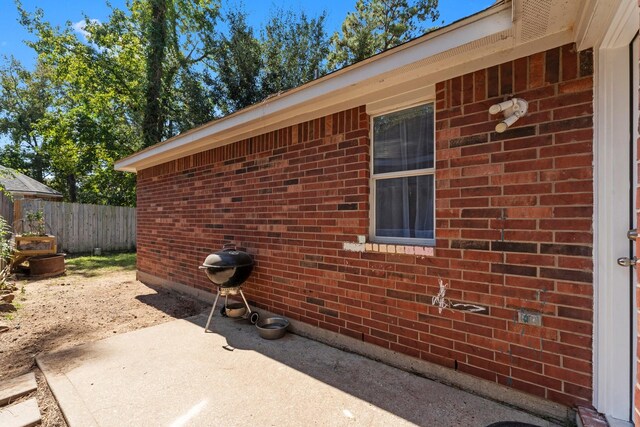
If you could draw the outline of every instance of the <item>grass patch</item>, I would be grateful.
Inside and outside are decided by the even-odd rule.
[[[109,272],[136,270],[136,253],[115,253],[96,256],[87,256],[69,257],[64,261],[69,273],[76,274],[80,274],[91,277]]]

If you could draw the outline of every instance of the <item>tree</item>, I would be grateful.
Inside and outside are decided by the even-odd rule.
[[[145,47],[146,72],[145,105],[143,124],[144,146],[150,146],[172,135],[172,127],[167,125],[171,118],[169,113],[176,109],[171,105],[174,99],[173,91],[181,76],[182,84],[193,72],[193,66],[213,60],[213,56],[216,51],[215,27],[219,15],[220,1],[210,0],[134,0],[130,10],[141,10],[140,19],[143,30],[142,36]]]
[[[49,100],[39,117],[30,120],[31,133],[40,143],[38,151],[29,146],[27,152],[38,153],[47,160],[48,184],[62,193],[67,201],[130,204],[135,204],[135,180],[113,170],[113,161],[137,150],[143,145],[140,130],[144,73],[144,63],[141,59],[141,39],[135,23],[125,13],[115,10],[107,23],[103,24],[87,20],[85,29],[87,40],[82,42],[69,24],[62,29],[54,27],[44,20],[41,9],[29,14],[19,6],[23,25],[37,36],[29,45],[36,51],[39,67],[48,70],[44,99]],[[127,182],[128,189],[115,195],[107,185],[97,186],[90,183],[103,176],[103,182]],[[5,117],[14,117],[15,108],[3,108]],[[35,84],[25,76],[21,81],[21,86],[30,87]],[[18,166],[9,160],[8,166]]]
[[[309,19],[303,11],[297,15],[290,11],[277,11],[270,19],[266,25],[262,34],[262,43],[264,70],[261,85],[261,92],[266,96],[293,88],[308,82],[325,73],[324,64],[328,51],[328,42],[324,27],[326,18],[326,13],[321,14],[317,19]]]
[[[147,147],[161,141],[163,136],[164,118],[162,108],[164,64],[167,53],[167,0],[149,0],[149,18],[146,22],[145,31],[148,42],[146,49],[146,72],[147,76],[145,94],[145,105],[143,126],[144,142]]]
[[[0,69],[0,134],[6,135],[9,139],[9,143],[3,147],[0,153],[0,163],[14,168],[28,174],[38,181],[43,181],[48,167],[47,158],[43,155],[42,148],[43,141],[36,131],[36,125],[45,115],[52,101],[51,95],[48,89],[51,84],[51,70],[41,62],[37,62],[36,69],[32,72],[28,71],[14,58],[4,58],[5,63]]]
[[[217,104],[218,98],[214,88],[214,80],[208,70],[199,71],[190,69],[180,71],[175,85],[172,91],[172,100],[168,114],[167,133],[174,135],[187,131],[200,125],[208,122],[216,118],[215,112],[217,108]]]
[[[227,13],[225,17],[229,27],[227,35],[221,35],[214,67],[216,73],[215,86],[219,101],[218,107],[223,114],[228,114],[258,102],[273,94],[293,88],[312,80],[325,72],[324,66],[328,49],[328,42],[324,28],[326,15],[324,13],[317,18],[310,19],[306,14],[279,10],[273,13],[261,33],[260,40],[254,36],[254,30],[246,23],[246,13],[240,10]]]
[[[28,174],[41,181],[46,177],[47,183],[62,193],[67,201],[135,205],[135,175],[113,171],[114,161],[152,144],[210,120],[216,110],[205,61],[211,61],[216,45],[215,25],[220,4],[216,1],[186,0],[131,0],[126,11],[114,8],[106,21],[100,22],[86,18],[82,36],[68,22],[63,28],[55,27],[45,20],[41,9],[29,13],[17,2],[23,25],[35,36],[33,41],[26,43],[37,53],[37,62],[42,70],[47,70],[46,79],[39,85],[35,75],[10,62],[0,75],[6,75],[7,89],[19,92],[28,102],[18,104],[12,101],[17,96],[0,94],[2,101],[0,115],[2,122],[0,132],[10,137],[12,142],[4,151],[2,158],[6,165],[31,172],[38,163],[30,159],[46,159],[39,172]]]
[[[332,49],[328,57],[329,69],[335,69],[350,65],[405,42],[423,33],[427,28],[421,24],[427,20],[433,23],[438,19],[439,14],[437,10],[438,0],[358,0],[356,4],[356,11],[348,14],[342,25],[341,34],[336,33],[331,37]]]
[[[253,30],[246,22],[246,13],[239,10],[227,13],[226,18],[229,28],[229,35],[221,35],[215,62],[217,77],[215,81],[216,92],[219,98],[219,107],[223,114],[228,114],[253,104],[263,99],[263,95],[260,89],[260,77],[262,66],[261,49],[260,42],[253,36]]]

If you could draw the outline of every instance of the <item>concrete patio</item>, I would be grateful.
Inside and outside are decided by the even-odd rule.
[[[214,424],[228,426],[294,426],[307,425],[330,426],[484,426],[501,421],[518,421],[540,426],[556,425],[545,420],[486,399],[293,334],[276,341],[262,340],[249,322],[222,318],[218,314],[213,318],[212,333],[203,333],[206,315],[177,320],[76,347],[66,351],[38,356],[37,360],[70,426],[205,426]]]

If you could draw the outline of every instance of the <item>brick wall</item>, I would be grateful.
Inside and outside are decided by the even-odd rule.
[[[207,254],[229,241],[239,244],[255,257],[257,267],[244,289],[255,305],[286,316],[568,405],[591,403],[592,389],[592,57],[590,52],[577,53],[572,46],[564,46],[437,84],[437,136],[437,244],[433,256],[396,247],[369,251],[344,250],[344,242],[357,242],[357,235],[368,234],[370,145],[368,137],[369,119],[362,106],[141,171],[138,176],[138,269],[161,278],[209,290],[211,286],[197,267]],[[513,94],[529,100],[529,114],[502,135],[492,131],[500,117],[488,115],[489,106]],[[438,290],[438,278],[449,284],[448,299],[487,307],[487,315],[449,308],[440,313],[431,303]],[[516,323],[519,309],[542,313],[542,328]]]

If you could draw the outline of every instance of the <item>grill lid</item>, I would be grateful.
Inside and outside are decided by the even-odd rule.
[[[213,253],[207,256],[202,266],[206,268],[217,268],[222,269],[240,267],[249,266],[254,264],[253,260],[247,253],[236,250],[234,246],[233,248],[226,248],[221,251]]]

